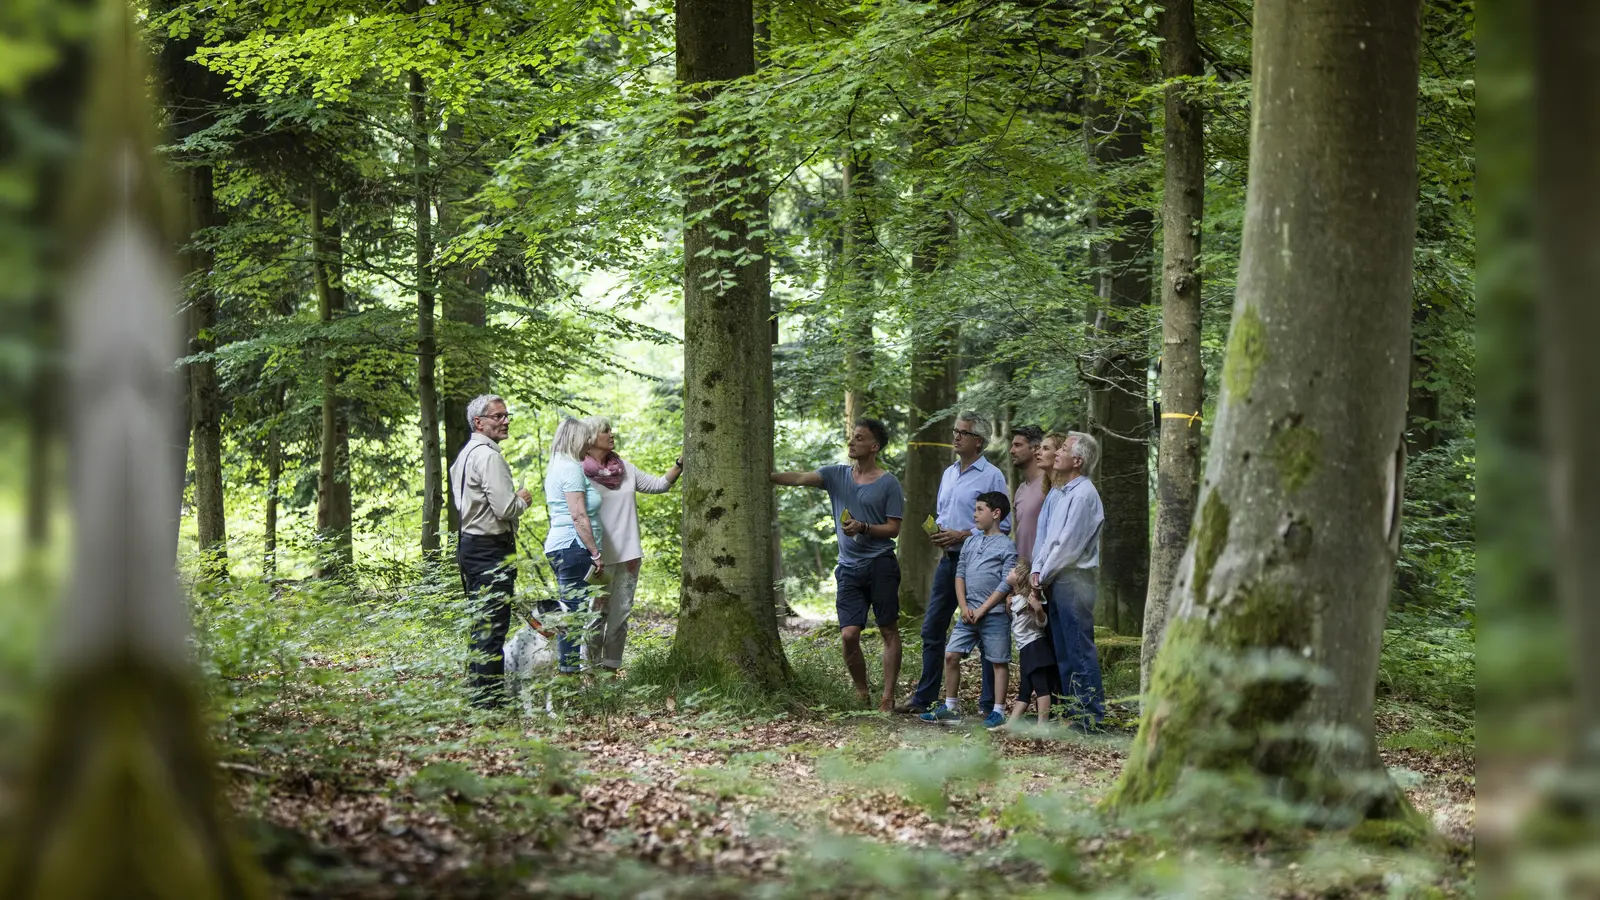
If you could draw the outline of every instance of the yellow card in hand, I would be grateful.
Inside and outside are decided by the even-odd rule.
[[[846,525],[850,524],[853,520],[848,508],[843,509],[839,520],[841,524]]]
[[[940,529],[933,515],[929,513],[923,524],[923,530],[930,536],[937,533]]]

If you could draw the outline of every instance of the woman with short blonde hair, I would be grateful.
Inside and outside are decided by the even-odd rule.
[[[544,485],[544,490],[550,526],[543,550],[556,575],[560,599],[540,602],[540,612],[571,611],[577,608],[587,588],[586,578],[590,569],[603,570],[603,529],[600,517],[601,496],[597,487],[584,473],[581,461],[595,435],[577,418],[567,416],[559,423],[553,439]],[[576,675],[579,671],[579,642],[564,628],[558,628],[558,672]]]

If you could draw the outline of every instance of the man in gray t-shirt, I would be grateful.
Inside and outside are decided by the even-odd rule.
[[[879,466],[876,458],[887,440],[884,424],[874,419],[858,419],[846,448],[851,465],[826,466],[812,472],[772,473],[771,480],[775,485],[821,487],[829,492],[838,546],[836,606],[845,661],[863,705],[871,700],[860,640],[870,607],[883,640],[883,691],[879,711],[890,712],[900,664],[899,603],[899,570],[894,551],[903,515],[903,494],[897,478]]]

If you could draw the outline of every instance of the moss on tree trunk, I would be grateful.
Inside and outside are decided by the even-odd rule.
[[[1415,124],[1419,42],[1419,5],[1385,0],[1265,0],[1256,6],[1252,158],[1240,275],[1217,423],[1197,522],[1177,576],[1166,640],[1155,662],[1144,720],[1121,778],[1107,802],[1114,809],[1166,798],[1189,770],[1263,776],[1277,795],[1315,804],[1330,825],[1379,818],[1417,825],[1416,816],[1383,769],[1374,737],[1373,705],[1380,641],[1397,547],[1406,399],[1416,185]]]
[[[719,134],[701,128],[700,104],[713,97],[725,82],[754,72],[754,22],[750,0],[686,0],[677,6],[677,76],[689,99],[684,156],[685,450],[682,584],[680,614],[672,652],[683,666],[709,680],[721,680],[730,670],[762,688],[775,691],[786,685],[788,674],[774,615],[773,493],[771,483],[773,433],[770,296],[762,235],[766,225],[766,204],[752,161],[756,148],[752,136]]]

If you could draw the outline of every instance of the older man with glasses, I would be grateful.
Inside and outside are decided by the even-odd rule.
[[[466,415],[473,433],[450,468],[451,490],[461,517],[456,556],[469,603],[476,602],[469,642],[469,673],[473,704],[483,708],[505,703],[503,650],[510,622],[510,601],[516,576],[514,564],[516,522],[531,503],[531,492],[515,488],[510,469],[499,446],[509,435],[510,414],[503,399],[495,395],[480,395],[469,402]]]
[[[922,628],[922,674],[912,697],[894,708],[897,713],[922,713],[938,701],[942,686],[946,641],[958,604],[954,581],[962,545],[975,531],[974,512],[978,495],[990,492],[1008,493],[1006,481],[1000,470],[981,455],[991,433],[988,421],[971,411],[958,414],[951,439],[957,460],[942,473],[936,505],[937,529],[928,539],[942,551]],[[979,708],[992,709],[995,697],[992,672],[984,666]],[[1009,532],[1009,522],[1002,522],[1001,530]]]

